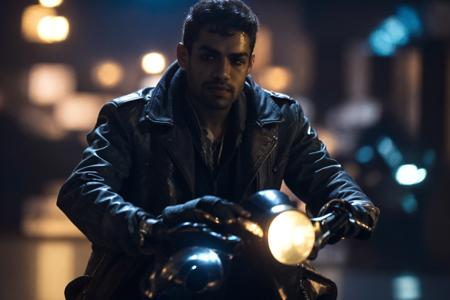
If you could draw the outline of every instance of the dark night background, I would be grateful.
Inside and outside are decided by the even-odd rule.
[[[382,211],[379,226],[373,239],[367,242],[348,241],[327,248],[320,254],[316,266],[339,284],[340,299],[448,299],[450,272],[450,202],[448,198],[450,177],[450,1],[318,1],[308,0],[246,1],[256,12],[263,27],[256,55],[262,64],[255,66],[253,77],[264,86],[298,97],[332,154],[340,160]],[[88,244],[55,207],[57,189],[80,159],[85,135],[93,125],[92,115],[108,100],[141,88],[148,75],[140,67],[142,55],[154,51],[162,53],[168,64],[175,59],[175,46],[180,39],[182,22],[189,8],[196,1],[178,0],[66,0],[54,9],[69,20],[70,31],[66,41],[48,44],[27,41],[21,30],[22,12],[39,1],[3,1],[0,5],[0,204],[0,263],[0,299],[63,299],[62,290],[67,281],[83,272],[89,250]],[[33,67],[62,65],[73,82],[73,88],[60,98],[44,104],[35,101],[31,91]],[[413,13],[419,27],[390,53],[380,53],[370,38],[389,18],[398,17],[402,7]],[[118,83],[111,87],[100,86],[93,76],[93,68],[103,60],[113,60],[122,67],[122,76]],[[414,165],[427,175],[415,184],[400,184],[401,178],[396,176],[402,165]],[[63,104],[76,103],[78,98],[86,111],[64,111]],[[85,117],[86,124],[62,127],[73,118],[81,120]],[[272,67],[282,68],[284,73],[270,72]],[[410,168],[405,176],[414,177]],[[266,86],[281,81],[281,85]]]

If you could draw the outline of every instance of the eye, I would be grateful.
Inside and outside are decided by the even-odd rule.
[[[235,59],[234,61],[233,59],[233,64],[236,65],[243,65],[244,63],[245,62],[241,59]]]
[[[216,57],[214,54],[208,53],[204,53],[200,55],[200,59],[206,62],[207,61],[213,61],[217,58]]]
[[[231,63],[236,66],[241,66],[246,64],[246,62],[247,62],[245,57],[235,57],[231,59]]]

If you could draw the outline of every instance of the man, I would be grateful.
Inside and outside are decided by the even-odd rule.
[[[378,211],[336,161],[331,159],[306,118],[299,104],[290,97],[264,90],[249,77],[255,57],[253,53],[258,25],[257,18],[247,6],[238,0],[210,0],[200,2],[193,6],[185,21],[182,42],[177,47],[177,61],[169,67],[155,88],[148,88],[114,100],[104,106],[100,113],[96,127],[88,136],[89,145],[84,152],[82,160],[60,191],[57,204],[93,244],[93,252],[86,271],[87,275],[71,283],[66,291],[68,297],[81,286],[88,299],[139,299],[139,261],[145,253],[150,258],[166,229],[186,221],[205,222],[212,217],[227,224],[250,215],[239,204],[253,193],[266,189],[279,189],[283,180],[305,202],[311,216],[331,211],[340,211],[349,213],[369,230],[363,230],[349,222],[335,233],[334,241],[344,238],[367,238],[377,221]],[[254,279],[257,274],[241,273],[238,281],[245,282],[253,296],[265,288]],[[221,291],[228,297],[233,294]]]

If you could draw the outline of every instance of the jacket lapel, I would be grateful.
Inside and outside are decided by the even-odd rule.
[[[237,191],[236,196],[241,198],[246,196],[250,191],[252,183],[256,180],[254,188],[259,191],[262,187],[258,181],[258,172],[263,164],[270,156],[277,145],[278,139],[278,124],[284,121],[280,110],[277,104],[271,98],[270,94],[257,85],[251,80],[247,80],[244,87],[247,96],[248,120],[241,146],[239,154],[236,179]]]
[[[257,174],[262,165],[268,158],[277,145],[277,130],[278,126],[276,124],[269,126],[261,127],[256,124],[252,126],[248,125],[247,129],[243,138],[240,151],[239,152],[239,162],[237,165],[237,170],[236,183],[237,187],[236,192],[236,196],[241,198],[247,196],[250,191],[251,186],[255,179],[257,181]],[[256,181],[256,190],[260,189],[259,183]]]
[[[174,164],[180,171],[188,187],[191,197],[194,197],[195,192],[195,174],[194,176],[195,168],[195,162],[193,144],[191,135],[190,130],[186,127],[179,128],[175,126],[167,131],[161,138],[162,145],[166,150],[169,154]]]
[[[176,61],[168,69],[156,87],[145,97],[148,101],[144,110],[145,114],[145,119],[157,126],[166,127],[161,135],[159,140],[168,153],[174,164],[180,171],[188,187],[191,196],[194,197],[195,185],[195,176],[194,178],[195,167],[193,143],[191,133],[187,125],[184,114],[186,113],[182,108],[181,101],[185,100],[183,95],[178,94],[183,90],[181,84],[183,74]]]

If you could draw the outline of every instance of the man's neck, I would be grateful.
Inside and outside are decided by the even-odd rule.
[[[224,132],[227,125],[227,119],[231,108],[221,110],[207,109],[201,106],[200,106],[193,98],[191,102],[200,122],[200,125],[206,129],[208,133],[208,138],[213,137],[213,140],[216,140],[220,138]]]

